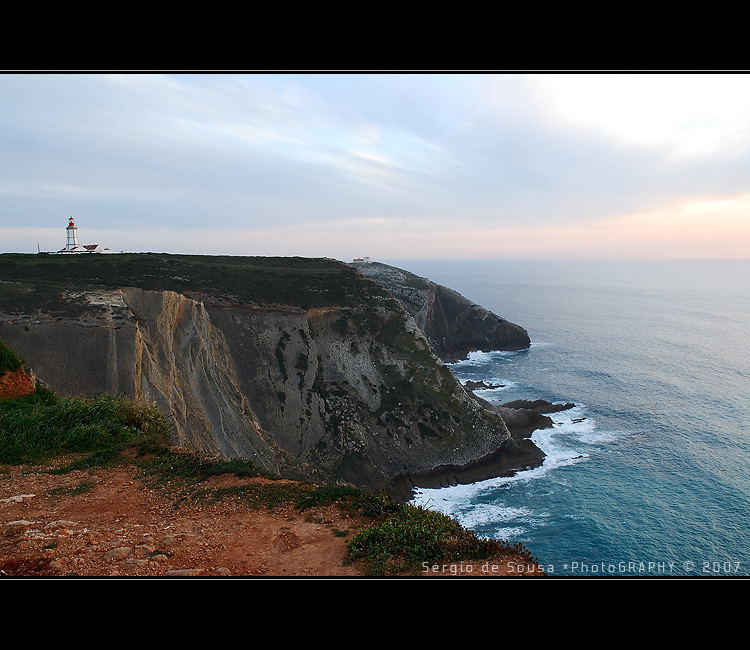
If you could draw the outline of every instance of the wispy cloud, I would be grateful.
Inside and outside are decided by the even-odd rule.
[[[710,241],[713,255],[742,253],[747,215],[745,197],[750,191],[750,82],[744,75],[265,75],[138,74],[94,75],[10,75],[0,76],[0,249],[30,248],[19,240],[18,224],[55,230],[73,213],[82,227],[123,238],[122,248],[170,250],[192,246],[199,231],[206,253],[341,254],[367,246],[371,256],[422,256],[422,249],[448,256],[610,255],[626,249],[636,257],[644,250],[704,256],[699,241]],[[685,226],[670,240],[665,233],[679,221]]]

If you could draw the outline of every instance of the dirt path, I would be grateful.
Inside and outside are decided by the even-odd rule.
[[[370,522],[333,505],[300,512],[291,504],[273,509],[250,509],[240,501],[229,499],[216,503],[183,502],[177,506],[162,492],[149,488],[135,476],[133,467],[76,471],[61,475],[45,474],[32,467],[0,466],[0,577],[10,576],[363,576],[363,567],[345,564],[347,538]],[[267,480],[223,475],[207,480],[206,487],[227,487]],[[482,574],[479,563],[428,572],[424,575]],[[507,565],[494,569],[492,575],[508,575]]]
[[[215,504],[182,503],[177,508],[160,493],[144,486],[129,468],[99,469],[92,473],[77,471],[61,476],[39,473],[24,475],[22,468],[14,468],[0,477],[0,575],[159,576],[182,575],[227,576],[343,576],[362,575],[355,567],[343,565],[346,552],[344,534],[361,524],[334,506],[301,513],[291,506],[268,510],[250,510],[239,503],[228,501]],[[217,486],[259,480],[219,477],[210,481]]]

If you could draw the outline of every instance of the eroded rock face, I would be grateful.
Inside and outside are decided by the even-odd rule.
[[[506,320],[472,302],[457,292],[398,268],[380,263],[357,263],[352,265],[360,272],[388,290],[412,316],[427,338],[434,353],[446,362],[454,362],[465,357],[471,351],[516,350],[528,348],[530,343],[527,331],[522,327]]]
[[[15,371],[6,371],[0,374],[0,399],[15,399],[32,393],[35,389],[35,385],[33,379],[21,368]]]
[[[77,317],[0,314],[0,336],[33,366],[39,378],[62,395],[85,395],[108,391],[154,402],[175,421],[174,443],[206,453],[248,458],[262,468],[289,476],[326,482],[345,482],[379,490],[401,477],[422,477],[442,466],[458,477],[461,467],[472,468],[472,480],[476,480],[480,459],[505,455],[506,470],[519,462],[517,446],[501,417],[477,404],[435,355],[417,322],[394,301],[373,302],[354,307],[330,307],[306,310],[295,307],[266,307],[196,299],[175,292],[129,289],[80,294],[92,307]],[[523,465],[531,457],[524,449]],[[544,456],[536,449],[536,463]]]

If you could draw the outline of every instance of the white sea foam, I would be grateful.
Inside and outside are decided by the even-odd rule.
[[[604,437],[595,433],[596,424],[594,419],[584,415],[584,405],[578,405],[572,409],[551,414],[554,424],[552,428],[537,430],[532,434],[531,439],[546,455],[541,466],[518,472],[514,476],[494,478],[470,484],[431,489],[419,489],[414,502],[433,509],[432,505],[425,505],[429,500],[436,505],[446,502],[465,502],[488,490],[504,485],[527,482],[542,477],[553,469],[570,465],[586,460],[590,457],[586,450],[586,445],[591,442],[601,442]],[[612,435],[613,432],[606,432],[605,435]]]
[[[585,461],[590,457],[585,448],[594,440],[599,443],[602,439],[594,434],[596,425],[595,420],[585,414],[585,406],[579,405],[571,409],[551,414],[554,424],[553,428],[534,431],[531,439],[546,455],[541,465],[532,469],[521,471],[510,477],[499,477],[466,485],[459,485],[435,489],[421,489],[416,492],[413,503],[452,516],[465,526],[469,528],[495,523],[500,524],[512,523],[516,525],[501,527],[494,536],[505,539],[518,536],[526,529],[518,523],[540,525],[539,518],[548,517],[550,513],[535,513],[525,508],[514,508],[497,503],[478,502],[481,496],[500,487],[525,483],[541,478],[553,470]]]
[[[419,492],[413,503],[434,511],[440,512],[454,518],[465,527],[472,528],[487,524],[502,523],[516,523],[523,522],[534,516],[533,512],[526,508],[511,507],[498,504],[486,503],[478,507],[463,499],[452,498],[438,495],[444,490],[424,490]]]
[[[516,388],[518,383],[494,377],[492,379],[484,380],[486,384],[491,384],[497,386],[494,388],[482,388],[473,390],[474,394],[487,400],[492,401],[493,396],[500,397],[500,393]]]
[[[499,540],[503,541],[507,541],[513,539],[517,539],[523,535],[528,529],[521,527],[505,527],[499,529],[494,533],[492,537]]]
[[[471,366],[482,366],[504,357],[510,356],[518,353],[520,351],[504,351],[498,350],[486,352],[478,351],[469,352],[466,358],[452,363],[446,364],[449,368],[453,369]]]
[[[498,477],[464,485],[458,485],[440,488],[421,488],[416,491],[412,503],[419,505],[454,516],[461,506],[473,501],[484,493],[499,487],[517,483],[525,483],[540,478],[553,469],[583,461],[589,456],[576,450],[564,449],[556,449],[554,444],[547,444],[544,450],[547,455],[542,465],[528,470],[521,471],[510,477]],[[480,503],[470,507],[486,508],[487,504]]]
[[[554,470],[589,460],[592,446],[603,444],[619,436],[617,431],[598,431],[595,418],[591,417],[585,405],[578,403],[573,408],[548,414],[554,423],[552,428],[535,431],[530,438],[546,455],[541,465],[532,469],[521,471],[510,477],[499,477],[466,485],[459,485],[436,489],[421,489],[416,492],[412,503],[441,512],[454,518],[464,526],[471,529],[493,525],[492,536],[499,539],[517,539],[530,528],[543,525],[549,513],[536,513],[524,507],[512,507],[502,504],[502,494],[492,495],[491,493],[521,485],[544,477]],[[482,366],[515,352],[471,352],[466,359],[452,365],[454,372]],[[502,384],[503,388],[475,390],[475,394],[489,401],[504,401],[502,394],[509,388],[516,388],[518,384],[498,377],[484,378],[485,383]],[[535,345],[544,346],[549,343],[541,343]],[[460,380],[470,379],[464,376]]]
[[[610,442],[626,434],[622,431],[598,429],[594,418],[586,415],[586,409],[584,405],[578,404],[577,406],[566,411],[550,414],[555,424],[553,431],[557,434],[565,434],[578,441],[587,445],[600,444]]]

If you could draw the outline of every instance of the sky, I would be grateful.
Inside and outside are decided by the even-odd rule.
[[[97,243],[117,251],[215,254],[390,259],[621,259],[750,258],[750,74],[576,74],[572,73],[442,74],[209,74],[28,74],[0,73],[0,252],[54,251],[64,247],[67,218],[74,216],[82,244]]]

